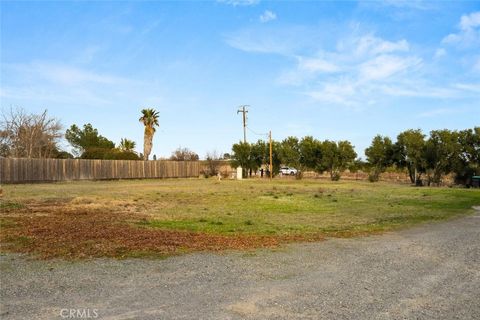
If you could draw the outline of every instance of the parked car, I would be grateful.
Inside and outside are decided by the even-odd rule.
[[[296,168],[284,166],[280,168],[280,173],[283,175],[296,175],[298,171]]]

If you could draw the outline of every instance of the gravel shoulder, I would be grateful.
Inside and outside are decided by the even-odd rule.
[[[33,260],[21,255],[7,254],[0,257],[1,302],[0,319],[53,319],[78,318],[81,314],[65,317],[64,309],[79,309],[89,313],[90,318],[107,319],[480,319],[480,211],[476,214],[440,223],[427,224],[406,230],[382,235],[350,239],[333,239],[321,242],[304,244],[291,244],[280,249],[221,253],[196,253],[159,260],[132,259],[128,260],[99,259],[77,262]]]

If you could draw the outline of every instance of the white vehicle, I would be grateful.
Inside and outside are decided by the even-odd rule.
[[[285,166],[280,168],[280,173],[283,175],[296,175],[298,171],[298,170],[292,167],[289,167]]]

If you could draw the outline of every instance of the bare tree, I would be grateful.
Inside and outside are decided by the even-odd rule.
[[[62,126],[58,119],[48,117],[46,110],[39,114],[27,114],[23,108],[18,108],[14,109],[10,109],[9,112],[2,111],[2,118],[0,124],[0,155],[6,157],[43,158],[47,158],[51,157],[58,152],[58,144],[59,140],[62,136]]]
[[[198,154],[194,152],[187,148],[178,147],[174,152],[173,151],[170,160],[179,161],[195,161],[199,160],[199,158]]]
[[[206,157],[206,167],[204,171],[207,176],[213,176],[217,175],[220,171],[220,168],[222,164],[222,158],[217,151],[213,150],[215,151],[207,152]]]

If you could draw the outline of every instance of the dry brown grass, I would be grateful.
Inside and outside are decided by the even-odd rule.
[[[41,258],[60,257],[70,259],[93,257],[161,256],[201,250],[246,249],[277,246],[283,243],[294,241],[314,241],[329,237],[347,237],[381,232],[426,221],[439,220],[466,213],[471,206],[480,203],[480,194],[474,190],[427,188],[413,188],[405,185],[373,184],[358,182],[330,182],[310,180],[269,181],[224,181],[189,179],[167,180],[87,182],[26,185],[8,185],[4,187],[4,195],[0,199],[0,238],[1,250],[28,253]]]
[[[39,203],[29,203],[25,208],[6,210],[3,215],[3,224],[0,240],[3,250],[33,254],[40,258],[50,258],[61,257],[70,259],[92,257],[109,257],[156,256],[169,255],[191,251],[207,250],[244,249],[277,246],[280,241],[279,237],[256,235],[230,236],[184,231],[166,230],[138,227],[135,223],[147,219],[148,215],[136,214],[133,218],[129,210],[118,210],[123,204],[108,208],[104,206],[81,202],[59,201],[50,199]]]

